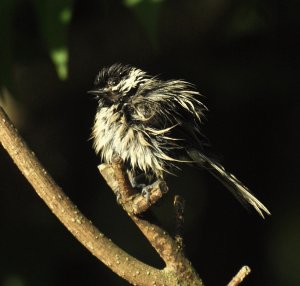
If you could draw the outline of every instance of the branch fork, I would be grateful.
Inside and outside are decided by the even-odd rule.
[[[116,159],[113,164],[102,164],[98,166],[99,171],[106,181],[109,186],[115,194],[117,198],[117,200],[128,214],[132,214],[136,215],[140,214],[144,212],[157,202],[162,196],[168,192],[168,188],[166,182],[162,180],[156,181],[149,189],[149,197],[147,198],[133,188],[130,183],[127,175],[122,163],[120,159]]]

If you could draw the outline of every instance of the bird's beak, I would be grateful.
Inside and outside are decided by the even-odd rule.
[[[100,96],[106,93],[102,92],[104,91],[98,90],[91,90],[86,92],[89,94],[96,95],[96,96]]]
[[[107,93],[102,90],[91,90],[86,92],[89,94],[90,94],[94,95],[96,100],[100,100],[98,99],[105,97],[106,94]]]
[[[97,100],[102,99],[102,98],[106,100],[107,100],[112,103],[116,102],[119,98],[119,95],[117,93],[107,89],[104,89],[100,90],[91,90],[86,93],[94,95]]]

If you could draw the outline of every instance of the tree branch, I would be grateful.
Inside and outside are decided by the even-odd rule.
[[[89,251],[106,265],[113,271],[131,283],[142,285],[151,285],[143,281],[148,281],[150,276],[152,281],[161,281],[158,285],[167,284],[162,276],[161,271],[143,263],[130,255],[117,246],[93,225],[78,209],[62,191],[38,160],[34,153],[28,147],[8,118],[0,106],[0,141],[1,143],[22,173],[32,186],[36,192],[48,206],[54,214],[66,227]]]
[[[180,244],[162,229],[146,220],[141,219],[139,216],[134,215],[132,211],[133,207],[132,206],[135,202],[132,198],[136,194],[128,182],[127,176],[122,164],[118,159],[117,161],[110,165],[108,164],[102,164],[99,170],[105,170],[110,169],[110,172],[101,172],[106,181],[110,182],[114,181],[118,182],[117,192],[119,192],[121,196],[121,203],[124,209],[141,231],[164,261],[166,265],[165,271],[173,275],[179,285],[193,285],[192,283],[198,282],[194,285],[202,285],[201,280],[187,259]],[[187,282],[191,284],[183,284]]]
[[[120,195],[120,202],[124,209],[164,261],[166,265],[161,271],[138,260],[124,251],[116,245],[94,226],[91,221],[86,218],[63,192],[44,168],[19,134],[0,106],[0,141],[3,146],[27,180],[53,213],[80,242],[96,257],[118,275],[134,285],[147,286],[166,286],[187,285],[203,286],[203,283],[189,261],[185,256],[182,245],[159,227],[141,218],[137,214],[146,210],[162,196],[167,190],[166,184],[162,181],[153,186],[150,192],[150,206],[147,199],[136,193],[129,183],[126,173],[121,162],[117,160],[113,165],[100,165],[99,170],[115,193]],[[246,268],[236,275],[228,285],[233,286],[238,285],[250,271]],[[183,212],[179,211],[180,217]],[[184,221],[182,216],[180,220]]]
[[[142,229],[145,235],[154,239],[154,244],[159,252],[168,262],[169,267],[159,270],[144,263],[131,256],[116,245],[94,226],[78,209],[62,191],[38,160],[33,151],[31,151],[25,142],[19,135],[17,131],[0,106],[0,141],[1,143],[22,173],[32,186],[37,193],[51,210],[53,213],[80,242],[96,257],[117,274],[125,279],[129,282],[135,285],[158,285],[162,286],[173,285],[178,285],[178,278],[175,272],[170,269],[172,259],[166,256],[171,255],[170,250],[164,251],[165,235],[163,231],[132,215],[130,216],[136,224]],[[203,285],[200,279],[194,281],[194,285]],[[154,236],[159,232],[159,237]],[[173,245],[172,250],[176,252]],[[185,283],[180,285],[189,285]]]

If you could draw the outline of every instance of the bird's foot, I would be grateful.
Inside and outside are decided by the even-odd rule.
[[[142,189],[141,193],[142,195],[146,200],[147,205],[149,206],[151,204],[150,199],[151,191],[153,188],[153,184],[149,185],[146,186],[145,184],[144,187]]]

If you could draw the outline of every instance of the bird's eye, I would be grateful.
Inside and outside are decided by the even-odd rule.
[[[108,81],[108,85],[110,86],[114,86],[118,84],[118,83],[117,79],[111,79]]]

